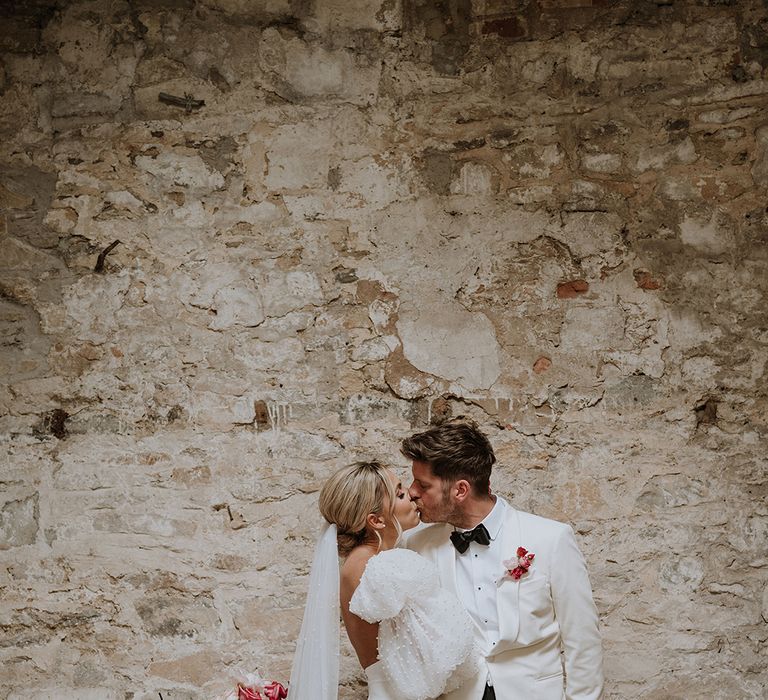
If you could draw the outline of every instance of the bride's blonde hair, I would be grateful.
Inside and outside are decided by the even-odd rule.
[[[395,526],[399,538],[402,531],[399,523],[394,516],[395,499],[396,494],[386,468],[377,461],[370,462],[358,462],[342,468],[332,475],[323,486],[320,493],[319,506],[320,512],[327,521],[336,525],[338,532],[338,552],[340,557],[345,557],[357,546],[363,543],[367,535],[366,521],[369,514],[383,515],[386,503],[389,519]],[[374,531],[379,540],[381,546],[381,538],[378,532]]]

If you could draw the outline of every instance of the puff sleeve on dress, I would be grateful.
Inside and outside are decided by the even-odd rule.
[[[378,651],[387,679],[397,695],[410,700],[424,700],[451,691],[476,674],[480,661],[474,645],[471,619],[457,598],[439,586],[437,571],[429,561],[415,552],[407,549],[393,549],[375,555],[368,562],[359,585],[350,602],[350,612],[367,621],[379,624]]]

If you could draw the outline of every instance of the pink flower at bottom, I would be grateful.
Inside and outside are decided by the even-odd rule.
[[[266,700],[284,700],[287,696],[287,691],[281,684],[275,681],[271,681],[264,686],[264,692],[266,696]]]
[[[263,700],[261,694],[257,690],[238,684],[238,700]]]

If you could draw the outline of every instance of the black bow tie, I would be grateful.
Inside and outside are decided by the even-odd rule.
[[[490,536],[485,526],[481,523],[473,529],[468,531],[463,532],[455,531],[451,532],[450,537],[451,541],[458,552],[463,553],[467,550],[471,542],[473,541],[486,546],[490,544],[491,540]]]

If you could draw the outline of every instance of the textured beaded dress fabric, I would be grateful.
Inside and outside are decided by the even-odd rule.
[[[422,556],[410,550],[396,549],[380,553],[370,559],[350,603],[350,611],[371,623],[379,622],[379,661],[367,670],[369,681],[369,700],[425,700],[455,689],[479,671],[480,657],[474,645],[471,619],[455,596],[440,587],[437,572],[433,565]]]

